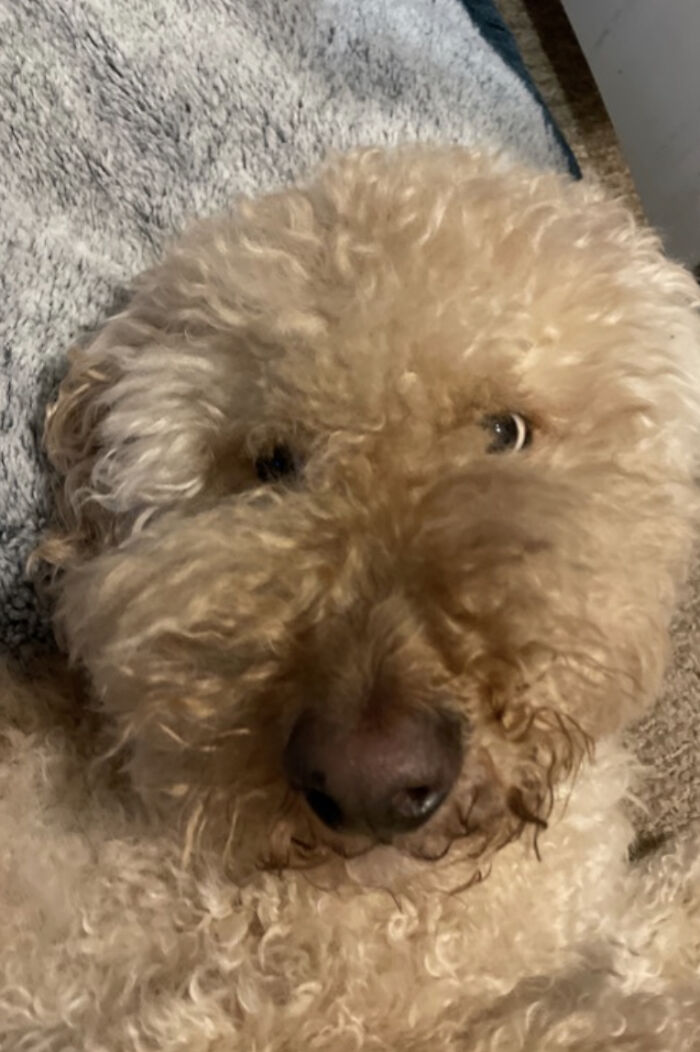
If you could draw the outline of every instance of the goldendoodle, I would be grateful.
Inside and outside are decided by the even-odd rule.
[[[310,184],[238,203],[230,213],[198,224],[137,282],[130,303],[74,356],[48,423],[48,451],[61,479],[56,528],[41,548],[57,598],[57,630],[75,673],[4,690],[6,745],[2,800],[0,1031],[4,1050],[119,1052],[521,1052],[696,1052],[700,1047],[700,862],[690,837],[665,853],[630,862],[631,827],[622,805],[636,773],[618,735],[654,699],[664,670],[669,620],[693,542],[700,402],[700,330],[695,283],[621,207],[590,187],[458,148],[361,149],[331,161]]]

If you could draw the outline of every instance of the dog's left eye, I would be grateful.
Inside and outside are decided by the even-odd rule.
[[[288,446],[280,444],[275,446],[269,454],[259,456],[255,462],[255,468],[258,478],[262,482],[273,482],[296,474],[298,469],[297,460]]]
[[[482,426],[492,434],[492,440],[487,449],[488,453],[498,453],[508,451],[518,452],[524,448],[530,443],[532,435],[532,428],[528,421],[518,413],[506,413],[486,416],[482,421]]]

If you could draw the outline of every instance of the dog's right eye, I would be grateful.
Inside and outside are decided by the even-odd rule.
[[[491,433],[492,440],[486,451],[490,453],[519,452],[528,446],[532,438],[532,428],[528,420],[518,413],[510,412],[503,414],[494,414],[486,416],[482,421],[482,426]]]
[[[293,476],[298,472],[297,460],[288,446],[280,444],[275,446],[269,454],[259,456],[255,462],[255,468],[258,479],[262,482],[274,482],[286,477]]]

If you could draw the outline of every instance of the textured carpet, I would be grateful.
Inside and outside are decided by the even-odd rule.
[[[631,734],[631,743],[647,769],[639,790],[640,808],[635,810],[634,818],[642,838],[650,845],[693,823],[700,823],[700,556],[693,570],[684,601],[675,620],[673,634],[674,654],[664,693],[652,714]],[[595,178],[626,201],[641,221],[645,221],[636,191],[601,98],[559,0],[498,0],[498,5],[514,35],[540,93],[577,156],[585,177]]]
[[[127,6],[115,0],[0,0],[0,232],[5,250],[0,285],[0,439],[0,644],[16,649],[48,637],[47,622],[23,573],[24,562],[47,515],[46,472],[38,450],[44,404],[62,369],[65,348],[81,331],[97,322],[131,276],[152,260],[164,241],[191,214],[217,210],[235,194],[269,188],[309,170],[329,148],[418,138],[501,145],[534,164],[567,169],[572,159],[519,71],[511,68],[502,46],[510,40],[489,0],[366,0],[350,4],[335,0],[143,0]]]

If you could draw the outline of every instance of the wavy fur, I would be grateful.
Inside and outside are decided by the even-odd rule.
[[[47,425],[47,447],[61,478],[58,524],[40,552],[52,569],[60,634],[104,722],[108,753],[128,772],[131,787],[71,794],[77,760],[70,737],[20,725],[11,745],[29,766],[9,798],[28,815],[14,840],[11,884],[20,910],[6,925],[6,1048],[66,1049],[79,1033],[84,1048],[223,1050],[382,1049],[691,1051],[698,1047],[698,862],[688,846],[646,868],[624,861],[631,831],[619,805],[628,788],[629,763],[613,740],[655,698],[666,659],[668,625],[695,532],[700,332],[695,284],[621,208],[589,187],[455,149],[362,150],[333,160],[309,185],[238,203],[230,213],[196,224],[136,286],[129,305],[78,351]],[[386,698],[450,709],[463,727],[465,765],[449,800],[422,829],[384,845],[328,832],[285,785],[280,756],[297,716],[316,706],[351,721]],[[516,411],[532,422],[533,441],[522,453],[491,454],[484,422],[491,414]],[[293,453],[297,477],[263,486],[254,460],[282,443]],[[48,886],[26,894],[26,853],[39,840],[57,861]],[[11,718],[19,721],[15,688],[6,692]],[[49,932],[31,921],[37,911],[53,918]]]

